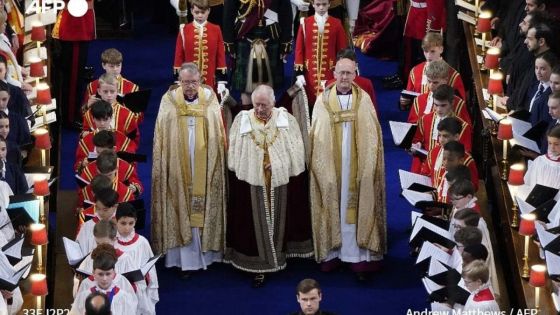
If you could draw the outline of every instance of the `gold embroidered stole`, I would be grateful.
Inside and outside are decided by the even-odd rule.
[[[177,112],[178,125],[180,130],[179,136],[180,152],[189,152],[190,145],[189,140],[189,129],[187,125],[187,120],[184,116],[195,117],[195,138],[194,161],[194,176],[191,175],[192,166],[190,158],[181,158],[181,169],[184,175],[184,182],[188,188],[191,196],[191,206],[189,215],[190,219],[191,227],[204,227],[205,198],[206,194],[207,153],[208,146],[207,141],[206,114],[207,100],[203,87],[199,87],[198,92],[198,104],[187,104],[183,95],[182,89],[178,88],[175,95],[174,105],[176,106]]]
[[[352,89],[352,107],[348,110],[342,110],[339,101],[337,94],[336,86],[331,87],[328,97],[328,102],[325,107],[330,117],[331,124],[334,128],[333,134],[335,167],[337,176],[338,187],[341,187],[341,180],[342,176],[341,172],[342,160],[342,124],[346,122],[352,122],[351,128],[352,136],[351,135],[350,176],[347,208],[345,220],[347,224],[356,224],[357,220],[358,197],[357,186],[357,165],[356,126],[357,114],[361,98],[357,89],[353,84]]]
[[[250,136],[254,144],[263,151],[263,169],[267,194],[270,196],[271,182],[272,173],[271,169],[266,170],[266,166],[270,164],[270,156],[268,151],[269,147],[273,145],[279,134],[279,129],[275,125],[275,119],[271,117],[271,119],[267,122],[262,121],[257,118],[254,113],[250,116],[251,130]],[[274,127],[270,128],[270,127],[266,125],[270,123],[272,126],[274,123]],[[273,132],[269,132],[273,129]]]

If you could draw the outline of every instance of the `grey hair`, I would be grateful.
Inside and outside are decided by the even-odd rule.
[[[190,62],[188,63],[183,63],[180,68],[179,73],[185,71],[188,73],[195,74],[200,74],[200,72],[197,65],[194,63]]]
[[[254,104],[256,95],[261,93],[267,95],[270,101],[274,104],[275,104],[275,96],[273,88],[268,85],[264,84],[262,84],[257,86],[254,90],[251,95],[251,100]]]

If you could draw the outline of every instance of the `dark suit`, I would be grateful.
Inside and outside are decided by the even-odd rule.
[[[17,113],[13,111],[9,111],[8,118],[9,116],[10,131],[7,140],[13,141],[19,145],[27,144],[31,142],[31,136],[27,122],[24,117]]]
[[[10,112],[16,112],[22,116],[26,117],[32,114],[29,101],[22,89],[18,87],[8,83],[10,98],[8,104],[8,108]]]
[[[556,126],[560,126],[560,123],[555,119],[554,119],[550,121],[546,130],[544,133],[540,144],[541,154],[546,154],[548,150],[548,142],[547,135],[550,130]]]
[[[527,94],[526,101],[526,105],[528,109],[534,97],[534,101],[530,111],[531,115],[531,125],[534,126],[541,121],[546,121],[548,122],[552,120],[551,116],[548,112],[548,100],[549,96],[552,92],[550,86],[544,89],[544,90],[539,96],[538,91],[539,83],[537,80],[537,83],[532,85]]]
[[[15,195],[20,194],[25,194],[29,188],[25,176],[23,172],[19,167],[8,162],[5,162],[5,173],[2,179],[3,180],[8,183],[10,187]]]

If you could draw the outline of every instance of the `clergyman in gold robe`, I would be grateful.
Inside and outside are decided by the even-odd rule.
[[[283,108],[274,108],[275,100],[273,88],[265,85],[259,85],[252,94],[253,109],[240,112],[236,117],[229,132],[228,164],[229,170],[229,195],[227,215],[227,249],[225,259],[235,267],[254,275],[253,286],[258,288],[264,284],[265,273],[275,272],[286,268],[286,257],[312,257],[311,229],[308,196],[308,192],[296,189],[305,181],[303,174],[305,169],[304,148],[300,131],[296,119]]]
[[[225,135],[220,108],[216,96],[211,87],[200,84],[200,72],[194,63],[185,63],[179,70],[180,85],[171,87],[162,98],[155,126],[153,149],[152,192],[152,242],[155,252],[166,253],[166,267],[179,267],[184,277],[188,276],[191,270],[205,269],[211,262],[221,261],[225,243],[224,222],[226,202],[225,155]]]
[[[366,280],[370,272],[377,270],[386,251],[386,222],[385,177],[382,132],[374,107],[369,96],[353,82],[356,75],[356,63],[348,58],[343,58],[337,61],[334,74],[337,82],[329,86],[318,98],[314,106],[310,136],[310,192],[314,247],[316,260],[321,263],[322,271],[332,271],[343,262],[348,262],[360,281]]]

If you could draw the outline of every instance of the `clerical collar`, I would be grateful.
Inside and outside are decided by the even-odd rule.
[[[352,89],[350,89],[346,92],[343,92],[337,89],[337,95],[351,95],[352,93]]]
[[[2,111],[7,115],[9,115],[9,109],[7,108],[3,110],[0,111]]]
[[[192,103],[198,99],[198,94],[196,94],[191,98],[190,98],[186,95],[184,95],[185,101],[189,103]]]

